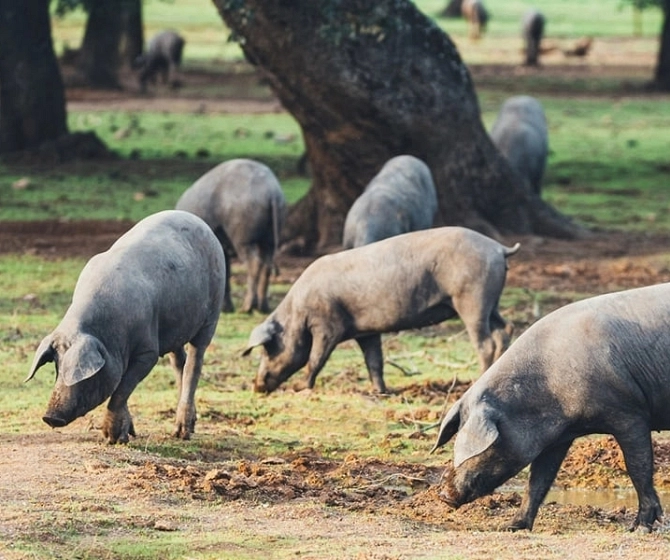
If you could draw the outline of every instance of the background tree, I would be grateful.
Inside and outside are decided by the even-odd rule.
[[[418,156],[430,166],[438,192],[439,206],[438,224],[462,224],[492,235],[499,233],[538,234],[569,237],[579,233],[579,229],[541,200],[516,175],[494,147],[482,123],[479,106],[471,78],[452,41],[408,0],[294,0],[214,0],[223,18],[238,39],[247,58],[259,68],[280,100],[301,126],[314,180],[306,196],[292,208],[287,222],[286,237],[297,238],[306,250],[340,242],[345,213],[370,179],[390,157],[404,153]]]
[[[83,39],[76,58],[76,66],[81,80],[88,86],[99,88],[119,88],[119,68],[124,65],[130,67],[134,59],[142,53],[143,43],[142,4],[141,0],[56,0],[56,15],[62,16],[75,9],[80,7],[88,14]]]
[[[66,112],[63,84],[52,43],[49,9],[49,0],[0,0],[0,153],[35,148],[47,141],[54,140],[67,133]]]

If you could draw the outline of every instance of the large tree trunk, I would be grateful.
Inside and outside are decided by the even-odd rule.
[[[77,66],[85,83],[91,87],[109,89],[116,89],[120,87],[118,80],[118,72],[120,60],[119,53],[119,47],[121,39],[123,12],[119,0],[97,0],[91,4]]]
[[[229,27],[242,39],[241,45],[248,59],[260,68],[286,109],[294,115],[302,129],[314,181],[307,195],[292,208],[287,222],[286,238],[300,238],[306,249],[340,243],[343,224],[348,209],[370,180],[390,157],[408,153],[424,160],[431,168],[438,192],[439,206],[438,224],[461,224],[494,235],[499,233],[538,234],[570,237],[581,231],[522,184],[490,140],[482,124],[480,112],[470,75],[451,40],[408,0],[343,0],[335,4],[330,0],[247,0],[240,2],[213,0]]]
[[[661,5],[663,13],[663,21],[656,69],[654,83],[657,88],[666,91],[670,91],[670,0],[662,0]]]
[[[63,84],[52,43],[49,10],[49,0],[0,0],[0,153],[36,148],[47,141],[54,140],[67,133],[66,110]]]
[[[144,45],[144,37],[142,11],[142,0],[123,0],[121,28],[121,35],[120,56],[122,64],[130,68],[137,57],[142,54]]]

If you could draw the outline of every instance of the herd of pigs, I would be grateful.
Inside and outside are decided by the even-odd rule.
[[[269,393],[306,365],[310,388],[337,344],[352,339],[360,345],[374,390],[385,393],[381,334],[423,327],[459,316],[478,355],[482,374],[444,416],[434,450],[455,436],[453,465],[447,468],[442,497],[455,508],[490,492],[530,464],[526,494],[510,529],[531,529],[539,509],[574,438],[593,433],[612,434],[620,445],[640,503],[634,526],[650,531],[663,512],[654,486],[651,430],[670,429],[670,285],[660,285],[598,296],[568,305],[537,321],[510,345],[512,327],[498,312],[509,257],[517,252],[466,227],[432,227],[438,203],[430,169],[418,158],[402,154],[387,162],[352,206],[344,224],[343,250],[318,258],[307,267],[271,314],[267,294],[286,206],[280,183],[268,166],[245,158],[227,161],[209,171],[184,192],[174,208],[144,218],[106,251],[88,260],[76,284],[71,304],[59,325],[39,343],[28,377],[49,362],[55,362],[57,377],[43,420],[53,428],[65,426],[108,400],[102,431],[109,443],[126,443],[135,432],[127,398],[166,353],[176,373],[178,396],[174,436],[189,439],[196,423],[195,390],[221,312],[234,310],[230,294],[230,259],[237,256],[247,267],[247,286],[242,309],[270,314],[250,334],[245,354],[260,346],[261,357],[254,390]],[[491,138],[529,188],[540,190],[547,154],[547,125],[541,104],[530,96],[507,99],[491,131]]]

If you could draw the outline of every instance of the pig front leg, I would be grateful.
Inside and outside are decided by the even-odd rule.
[[[370,379],[378,393],[385,394],[387,391],[383,378],[383,355],[381,343],[381,335],[377,334],[358,338],[355,339],[363,352]]]
[[[103,434],[110,444],[121,443],[128,443],[130,435],[136,436],[132,420],[127,404],[128,399],[137,385],[147,376],[158,360],[158,353],[151,351],[133,357],[119,384],[110,398],[102,427]]]
[[[341,332],[335,332],[335,326],[332,324],[330,330],[317,327],[312,329],[312,346],[308,362],[308,388],[313,390],[315,383],[316,377],[323,367],[334,349],[341,339]]]
[[[540,505],[546,496],[567,453],[572,443],[572,440],[546,449],[531,462],[530,475],[524,496],[519,510],[510,525],[506,526],[508,530],[515,531],[524,529],[531,530]]]
[[[629,530],[634,531],[639,525],[646,532],[651,532],[654,523],[662,518],[662,508],[657,494],[653,486],[653,451],[649,427],[642,420],[635,422],[623,422],[624,429],[623,433],[613,434],[622,450],[628,473],[637,492],[639,505],[637,517]]]
[[[195,393],[201,372],[204,359],[204,354],[206,349],[206,345],[198,346],[188,343],[186,357],[183,364],[183,372],[181,378],[181,382],[178,387],[179,393],[176,417],[174,436],[185,440],[189,440],[194,431],[196,420]],[[179,354],[177,354],[177,360],[179,360]]]

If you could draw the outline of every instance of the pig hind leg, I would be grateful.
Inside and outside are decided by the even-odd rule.
[[[531,462],[530,475],[520,509],[506,529],[514,531],[524,529],[531,530],[540,505],[546,496],[567,453],[572,443],[572,440],[546,449]]]
[[[190,343],[187,346],[186,357],[183,363],[181,382],[179,389],[174,436],[185,440],[189,439],[195,428],[196,419],[195,392],[201,372],[204,359],[204,355],[207,344],[201,344],[197,345]]]
[[[459,301],[454,300],[453,305],[466,328],[470,341],[477,351],[480,368],[480,372],[484,372],[493,363],[495,354],[496,346],[492,336],[489,321],[489,312],[482,309],[480,304],[474,298],[466,301],[461,300]]]
[[[370,379],[374,386],[376,391],[383,394],[387,392],[383,377],[383,355],[381,343],[381,335],[377,334],[358,338],[355,340],[358,344],[363,352]]]
[[[247,249],[241,257],[245,261],[247,268],[247,281],[246,292],[244,302],[241,310],[248,313],[259,307],[259,302],[257,297],[259,282],[263,269],[263,263],[258,246],[254,246]]]
[[[662,508],[657,494],[653,486],[653,452],[650,429],[644,422],[638,419],[632,419],[627,422],[622,418],[623,431],[613,434],[622,450],[627,469],[638,496],[639,507],[637,516],[630,530],[634,530],[640,525],[646,532],[650,532],[655,521],[660,520],[662,516]]]
[[[495,345],[493,360],[494,362],[506,351],[509,346],[514,329],[513,324],[505,321],[500,314],[496,306],[491,312],[489,321],[492,338]]]

